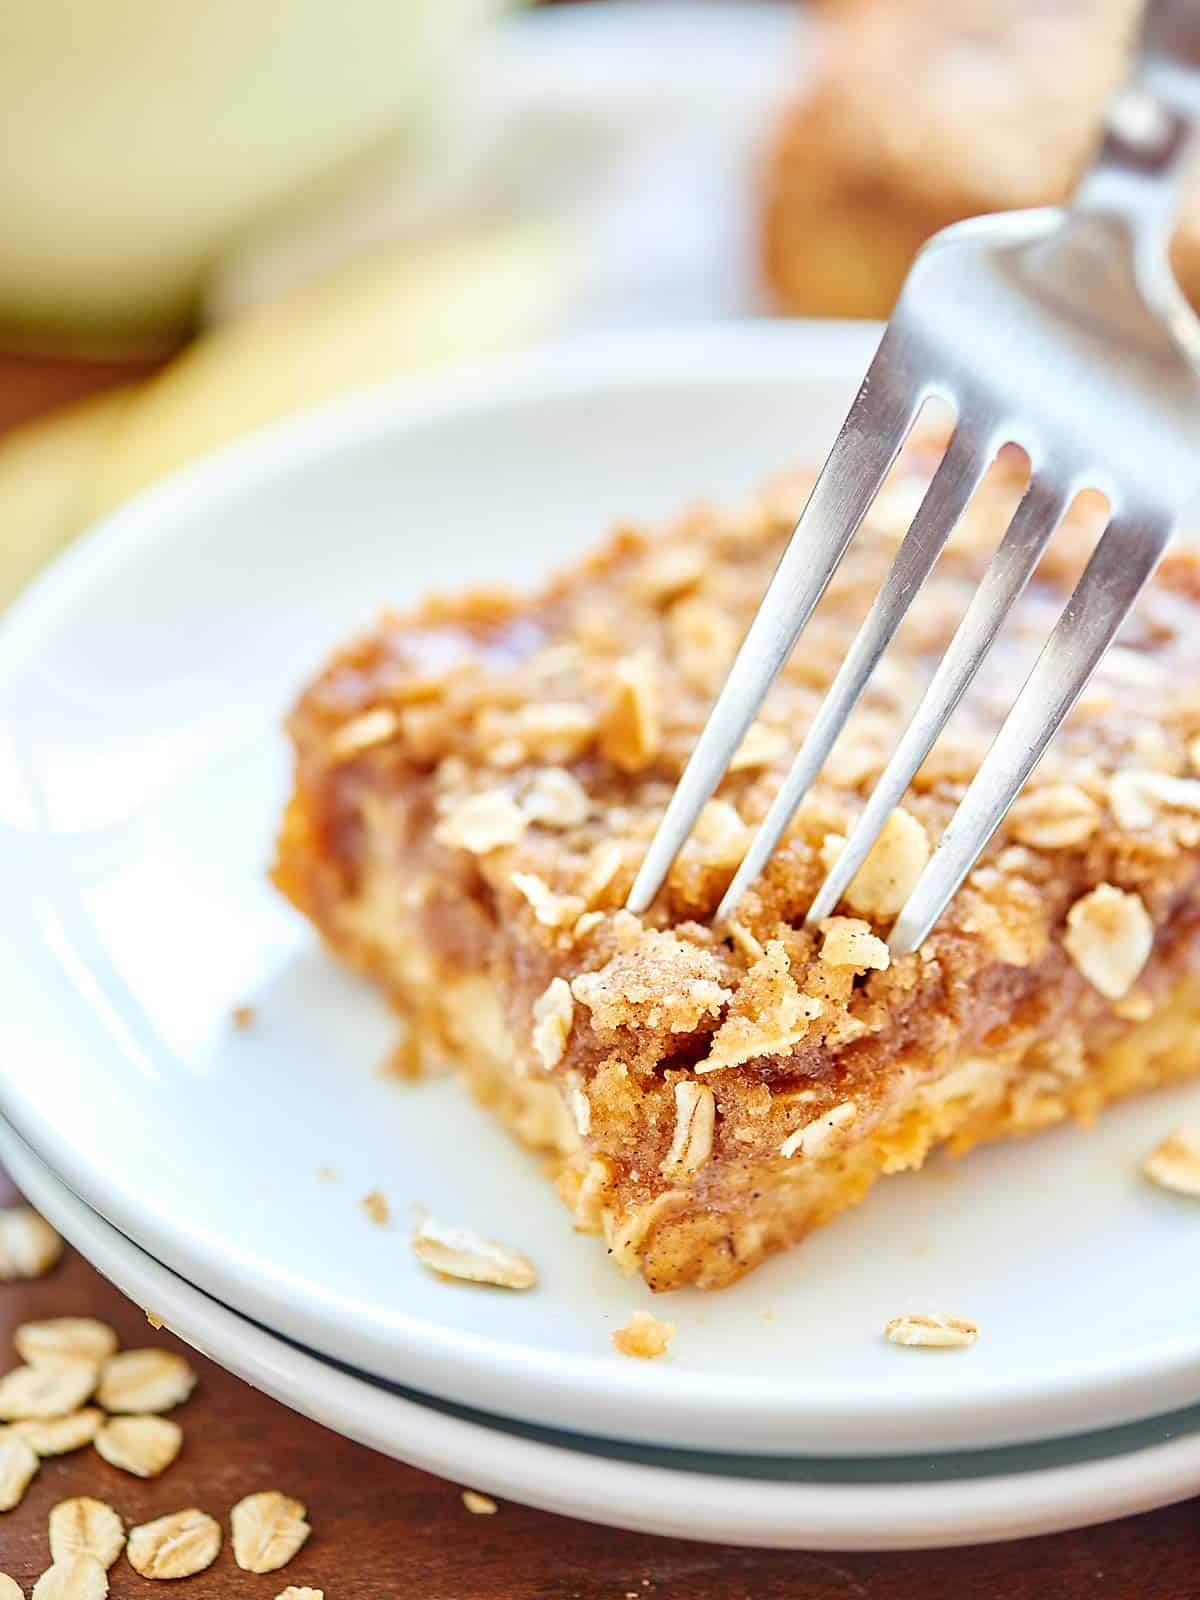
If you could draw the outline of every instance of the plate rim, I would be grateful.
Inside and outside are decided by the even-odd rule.
[[[778,1389],[753,1376],[731,1375],[714,1394],[710,1376],[675,1365],[666,1373],[629,1362],[620,1367],[560,1351],[550,1371],[540,1351],[394,1312],[357,1327],[349,1344],[346,1324],[315,1302],[298,1309],[313,1286],[285,1269],[239,1251],[195,1218],[173,1216],[161,1196],[141,1195],[132,1175],[98,1163],[60,1128],[35,1116],[11,1079],[0,1084],[0,1106],[24,1138],[86,1202],[128,1236],[227,1302],[324,1351],[351,1351],[355,1365],[378,1372],[379,1351],[400,1352],[417,1387],[493,1409],[496,1391],[533,1382],[550,1403],[524,1413],[554,1424],[569,1404],[582,1427],[613,1433],[612,1409],[648,1408],[654,1419],[652,1441],[703,1445],[726,1427],[746,1424],[748,1407],[761,1414],[754,1449],[793,1453],[798,1441],[837,1430],[830,1454],[877,1448],[879,1386],[840,1379],[836,1406],[830,1406],[817,1382],[792,1385],[782,1414]],[[277,422],[183,469],[138,496],[68,549],[0,619],[0,683],[106,569],[147,545],[181,535],[175,512],[193,517],[251,484],[393,432],[460,416],[466,408],[595,391],[599,386],[685,382],[699,371],[727,382],[774,380],[825,367],[844,376],[853,351],[867,359],[880,330],[873,324],[762,321],[592,335],[455,368],[417,384],[403,379]],[[1180,1403],[1180,1386],[1200,1392],[1200,1342],[1177,1336],[1139,1347],[1133,1364],[1117,1369],[1104,1358],[1064,1360],[1011,1371],[969,1395],[971,1443],[982,1446],[1035,1438],[1047,1405],[1054,1405],[1056,1436],[1145,1417]],[[962,1443],[964,1388],[949,1375],[912,1374],[887,1409],[893,1452]],[[459,1369],[452,1394],[445,1382],[447,1359]]]

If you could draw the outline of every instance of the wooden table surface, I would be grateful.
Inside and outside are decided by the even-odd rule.
[[[1121,1522],[1057,1536],[941,1552],[836,1555],[742,1550],[619,1532],[503,1503],[495,1517],[472,1516],[463,1508],[459,1487],[376,1454],[300,1417],[189,1351],[201,1374],[197,1392],[177,1415],[186,1433],[183,1454],[159,1479],[144,1483],[107,1465],[91,1449],[44,1462],[19,1509],[0,1517],[0,1567],[28,1590],[49,1563],[45,1523],[49,1508],[62,1498],[87,1494],[107,1501],[133,1523],[193,1505],[224,1519],[235,1500],[255,1490],[277,1488],[306,1502],[314,1532],[305,1548],[283,1573],[258,1577],[239,1571],[226,1544],[214,1567],[186,1582],[188,1600],[272,1600],[288,1583],[324,1589],[329,1600],[612,1600],[635,1594],[650,1600],[1029,1600],[1192,1600],[1200,1595],[1200,1502],[1193,1501]],[[0,1285],[0,1371],[11,1362],[12,1332],[21,1321],[52,1315],[94,1315],[112,1323],[128,1346],[176,1343],[70,1251],[53,1273],[35,1283]],[[113,370],[0,357],[0,428],[50,404],[115,380]],[[113,1600],[163,1593],[159,1584],[139,1578],[122,1557],[110,1575]],[[0,1174],[0,1204],[13,1198]]]

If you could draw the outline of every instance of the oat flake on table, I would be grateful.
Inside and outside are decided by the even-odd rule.
[[[53,1562],[60,1563],[80,1555],[91,1556],[107,1569],[116,1561],[125,1545],[124,1523],[116,1511],[105,1502],[85,1496],[68,1499],[57,1503],[50,1511],[48,1521],[48,1540]]]
[[[303,1545],[311,1532],[303,1503],[277,1491],[263,1491],[246,1496],[231,1509],[230,1520],[234,1555],[239,1566],[248,1571],[262,1573],[278,1570],[289,1562]]]
[[[158,1518],[132,1529],[129,1534],[127,1550],[130,1563],[141,1576],[157,1579],[174,1579],[195,1575],[210,1566],[219,1553],[222,1537],[220,1526],[213,1517],[196,1508],[188,1508]]]
[[[10,1511],[20,1503],[29,1485],[39,1468],[39,1458],[31,1445],[13,1428],[1,1428],[0,1433],[0,1512]]]
[[[183,1432],[179,1424],[166,1417],[154,1415],[128,1415],[109,1418],[95,1435],[95,1448],[103,1459],[116,1468],[145,1479],[156,1477],[175,1461],[182,1446]]]
[[[0,1378],[0,1421],[9,1422],[30,1419],[45,1419],[63,1416],[80,1408],[96,1389],[98,1370],[95,1362],[73,1357],[64,1357],[45,1365],[17,1367]]]
[[[98,1408],[89,1406],[56,1418],[20,1420],[11,1424],[11,1430],[27,1441],[39,1457],[57,1456],[80,1449],[93,1441],[104,1420],[104,1413]]]
[[[107,1324],[90,1317],[61,1316],[22,1324],[15,1330],[14,1343],[18,1354],[24,1362],[34,1366],[67,1357],[90,1360],[99,1363],[113,1355],[118,1349],[118,1339],[114,1330]]]
[[[197,1381],[195,1372],[179,1353],[158,1348],[125,1350],[109,1359],[102,1365],[97,1396],[100,1405],[110,1412],[140,1414],[168,1411],[188,1399]]]
[[[39,1577],[32,1591],[33,1600],[104,1600],[108,1593],[109,1583],[107,1571],[101,1563],[89,1555],[78,1555],[56,1562]]]
[[[50,1270],[60,1258],[64,1247],[62,1238],[47,1222],[30,1207],[21,1205],[0,1210],[0,1281],[38,1278]]]

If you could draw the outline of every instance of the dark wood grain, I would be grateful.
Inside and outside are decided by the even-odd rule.
[[[149,361],[96,363],[80,359],[42,359],[0,350],[0,434],[50,409],[122,383],[131,382],[153,370],[157,363]]]
[[[47,1564],[46,1513],[61,1498],[85,1493],[107,1500],[132,1522],[195,1504],[225,1521],[232,1502],[255,1489],[278,1488],[306,1501],[315,1533],[285,1573],[258,1577],[238,1571],[227,1545],[213,1568],[185,1584],[189,1600],[271,1600],[288,1583],[323,1588],[330,1600],[615,1600],[632,1595],[651,1600],[1041,1600],[1187,1600],[1200,1595],[1200,1501],[1129,1520],[1059,1536],[954,1551],[871,1555],[837,1555],[747,1551],[622,1533],[505,1504],[494,1518],[473,1517],[461,1505],[460,1488],[377,1455],[297,1416],[206,1361],[192,1355],[202,1377],[196,1395],[178,1414],[187,1438],[181,1457],[161,1478],[146,1484],[108,1467],[91,1449],[44,1463],[20,1508],[0,1518],[0,1566],[28,1590]],[[113,1322],[126,1345],[174,1344],[78,1257],[70,1253],[56,1270],[38,1283],[0,1286],[0,1371],[10,1363],[13,1329],[23,1320],[55,1314],[91,1314]],[[114,380],[113,369],[0,359],[0,425]],[[113,1598],[163,1596],[163,1585],[140,1579],[122,1558],[110,1575]]]

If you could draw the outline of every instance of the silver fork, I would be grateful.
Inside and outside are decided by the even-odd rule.
[[[1106,531],[890,935],[894,955],[917,949],[963,881],[1102,657],[1150,576],[1182,508],[1200,483],[1200,328],[1170,274],[1165,249],[1182,171],[1200,115],[1200,0],[1148,0],[1135,73],[1111,106],[1103,146],[1068,207],[983,217],[948,228],[931,240],[914,263],[890,323],[642,864],[627,903],[635,913],[647,909],[810,616],[927,399],[941,395],[955,408],[955,430],[888,574],[716,916],[726,919],[767,862],[970,498],[1004,443],[1021,444],[1032,464],[1029,484],[929,686],[807,918],[813,924],[832,912],[979,667],[1071,501],[1085,486],[1101,490],[1110,505]]]

